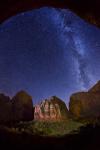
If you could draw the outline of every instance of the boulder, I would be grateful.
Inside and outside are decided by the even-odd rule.
[[[29,95],[24,91],[21,91],[17,93],[12,99],[12,109],[13,117],[13,121],[28,121],[32,120],[34,115],[33,114],[33,105],[31,96]]]
[[[100,116],[100,81],[98,82],[97,83],[97,84],[92,87],[89,91],[85,92],[79,92],[71,95],[69,105],[69,111],[72,117],[80,119],[78,118],[90,118],[88,119],[99,118]]]
[[[34,119],[37,120],[48,120],[46,121],[53,120],[51,121],[63,120],[68,119],[68,110],[64,102],[57,97],[56,96],[52,96],[51,98],[43,100],[40,104],[36,105],[34,109]]]

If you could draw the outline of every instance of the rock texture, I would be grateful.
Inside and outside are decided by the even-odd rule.
[[[12,99],[12,107],[13,117],[13,121],[28,121],[33,119],[33,105],[31,96],[29,95],[24,91],[21,91],[17,93]]]
[[[100,81],[98,81],[97,84],[96,84],[91,88],[90,88],[88,92],[90,92],[93,93],[91,92],[96,93],[100,93]]]
[[[100,118],[100,81],[95,85],[87,92],[81,92],[73,94],[70,98],[69,107],[69,111],[71,115],[75,118]]]
[[[34,119],[37,120],[61,120],[68,119],[68,111],[66,106],[64,102],[57,97],[55,96],[52,97],[43,101],[39,104],[35,106],[34,113]]]
[[[9,97],[4,95],[5,94],[0,94],[0,123],[6,123],[10,121],[11,121],[11,107],[12,109],[10,98]]]

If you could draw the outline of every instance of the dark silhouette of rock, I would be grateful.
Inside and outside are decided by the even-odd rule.
[[[11,102],[9,97],[4,95],[5,94],[0,94],[0,123],[6,123],[11,121]]]
[[[97,83],[97,84],[92,87],[88,92],[82,92],[76,93],[71,95],[69,105],[69,111],[71,115],[75,118],[81,118],[96,119],[100,117],[100,81],[98,82]]]
[[[46,121],[51,120],[55,121],[57,120],[61,120],[68,119],[68,111],[66,106],[64,102],[57,97],[55,96],[52,97],[48,99],[46,99],[39,104],[35,106],[34,117],[35,120],[48,120]]]
[[[100,9],[100,0],[1,0],[0,3],[0,23],[1,23],[10,17],[22,12],[27,11],[32,9],[37,8],[48,6],[56,7],[61,8],[67,8],[74,12],[81,17],[93,24],[100,27],[100,17],[99,13]]]
[[[13,117],[13,121],[27,121],[32,120],[34,116],[33,111],[33,105],[31,96],[29,95],[24,91],[21,91],[17,93],[12,99],[12,109]]]

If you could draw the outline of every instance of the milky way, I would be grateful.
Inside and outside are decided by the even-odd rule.
[[[20,14],[16,16],[11,18],[3,23],[0,27],[0,91],[12,96],[18,91],[22,89],[27,91],[33,98],[34,103],[53,95],[56,95],[64,100],[68,102],[70,94],[82,90],[86,90],[93,85],[96,81],[100,79],[100,29],[97,28],[85,22],[69,10],[65,10],[52,8],[43,8],[34,10]]]
[[[63,32],[66,48],[68,43],[69,42],[71,41],[72,43],[73,48],[71,49],[72,53],[72,56],[75,60],[75,65],[77,77],[76,79],[77,79],[78,84],[80,84],[80,88],[83,90],[87,89],[87,87],[91,84],[92,80],[91,76],[88,74],[90,74],[87,69],[88,65],[87,60],[86,60],[84,55],[86,52],[83,44],[82,43],[81,35],[79,35],[81,33],[74,27],[74,29],[69,25],[68,27],[68,23],[69,19],[68,17],[73,16],[70,11],[68,12],[66,12],[66,10],[60,10],[59,12],[58,10],[59,17],[58,17],[61,23],[60,25],[63,31],[62,34]],[[70,40],[68,41],[68,40],[66,41],[67,36]],[[73,20],[70,20],[70,22],[73,22]],[[78,35],[77,33],[77,30],[78,31]],[[69,34],[69,38],[68,36]]]

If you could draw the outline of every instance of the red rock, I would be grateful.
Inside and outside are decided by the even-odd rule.
[[[100,81],[98,82],[96,83],[98,84],[96,84],[91,88],[90,89],[88,92],[79,92],[71,95],[69,105],[69,111],[71,115],[75,118],[79,119],[80,118],[99,118],[100,116]]]
[[[46,121],[51,120],[59,120],[68,119],[68,111],[66,106],[64,102],[58,98],[54,96],[49,99],[47,99],[43,101],[39,104],[35,106],[34,113],[34,119],[37,120],[48,120]]]
[[[24,91],[21,91],[17,93],[12,99],[12,104],[13,118],[14,121],[26,121],[33,120],[33,105],[31,96],[29,95]]]

